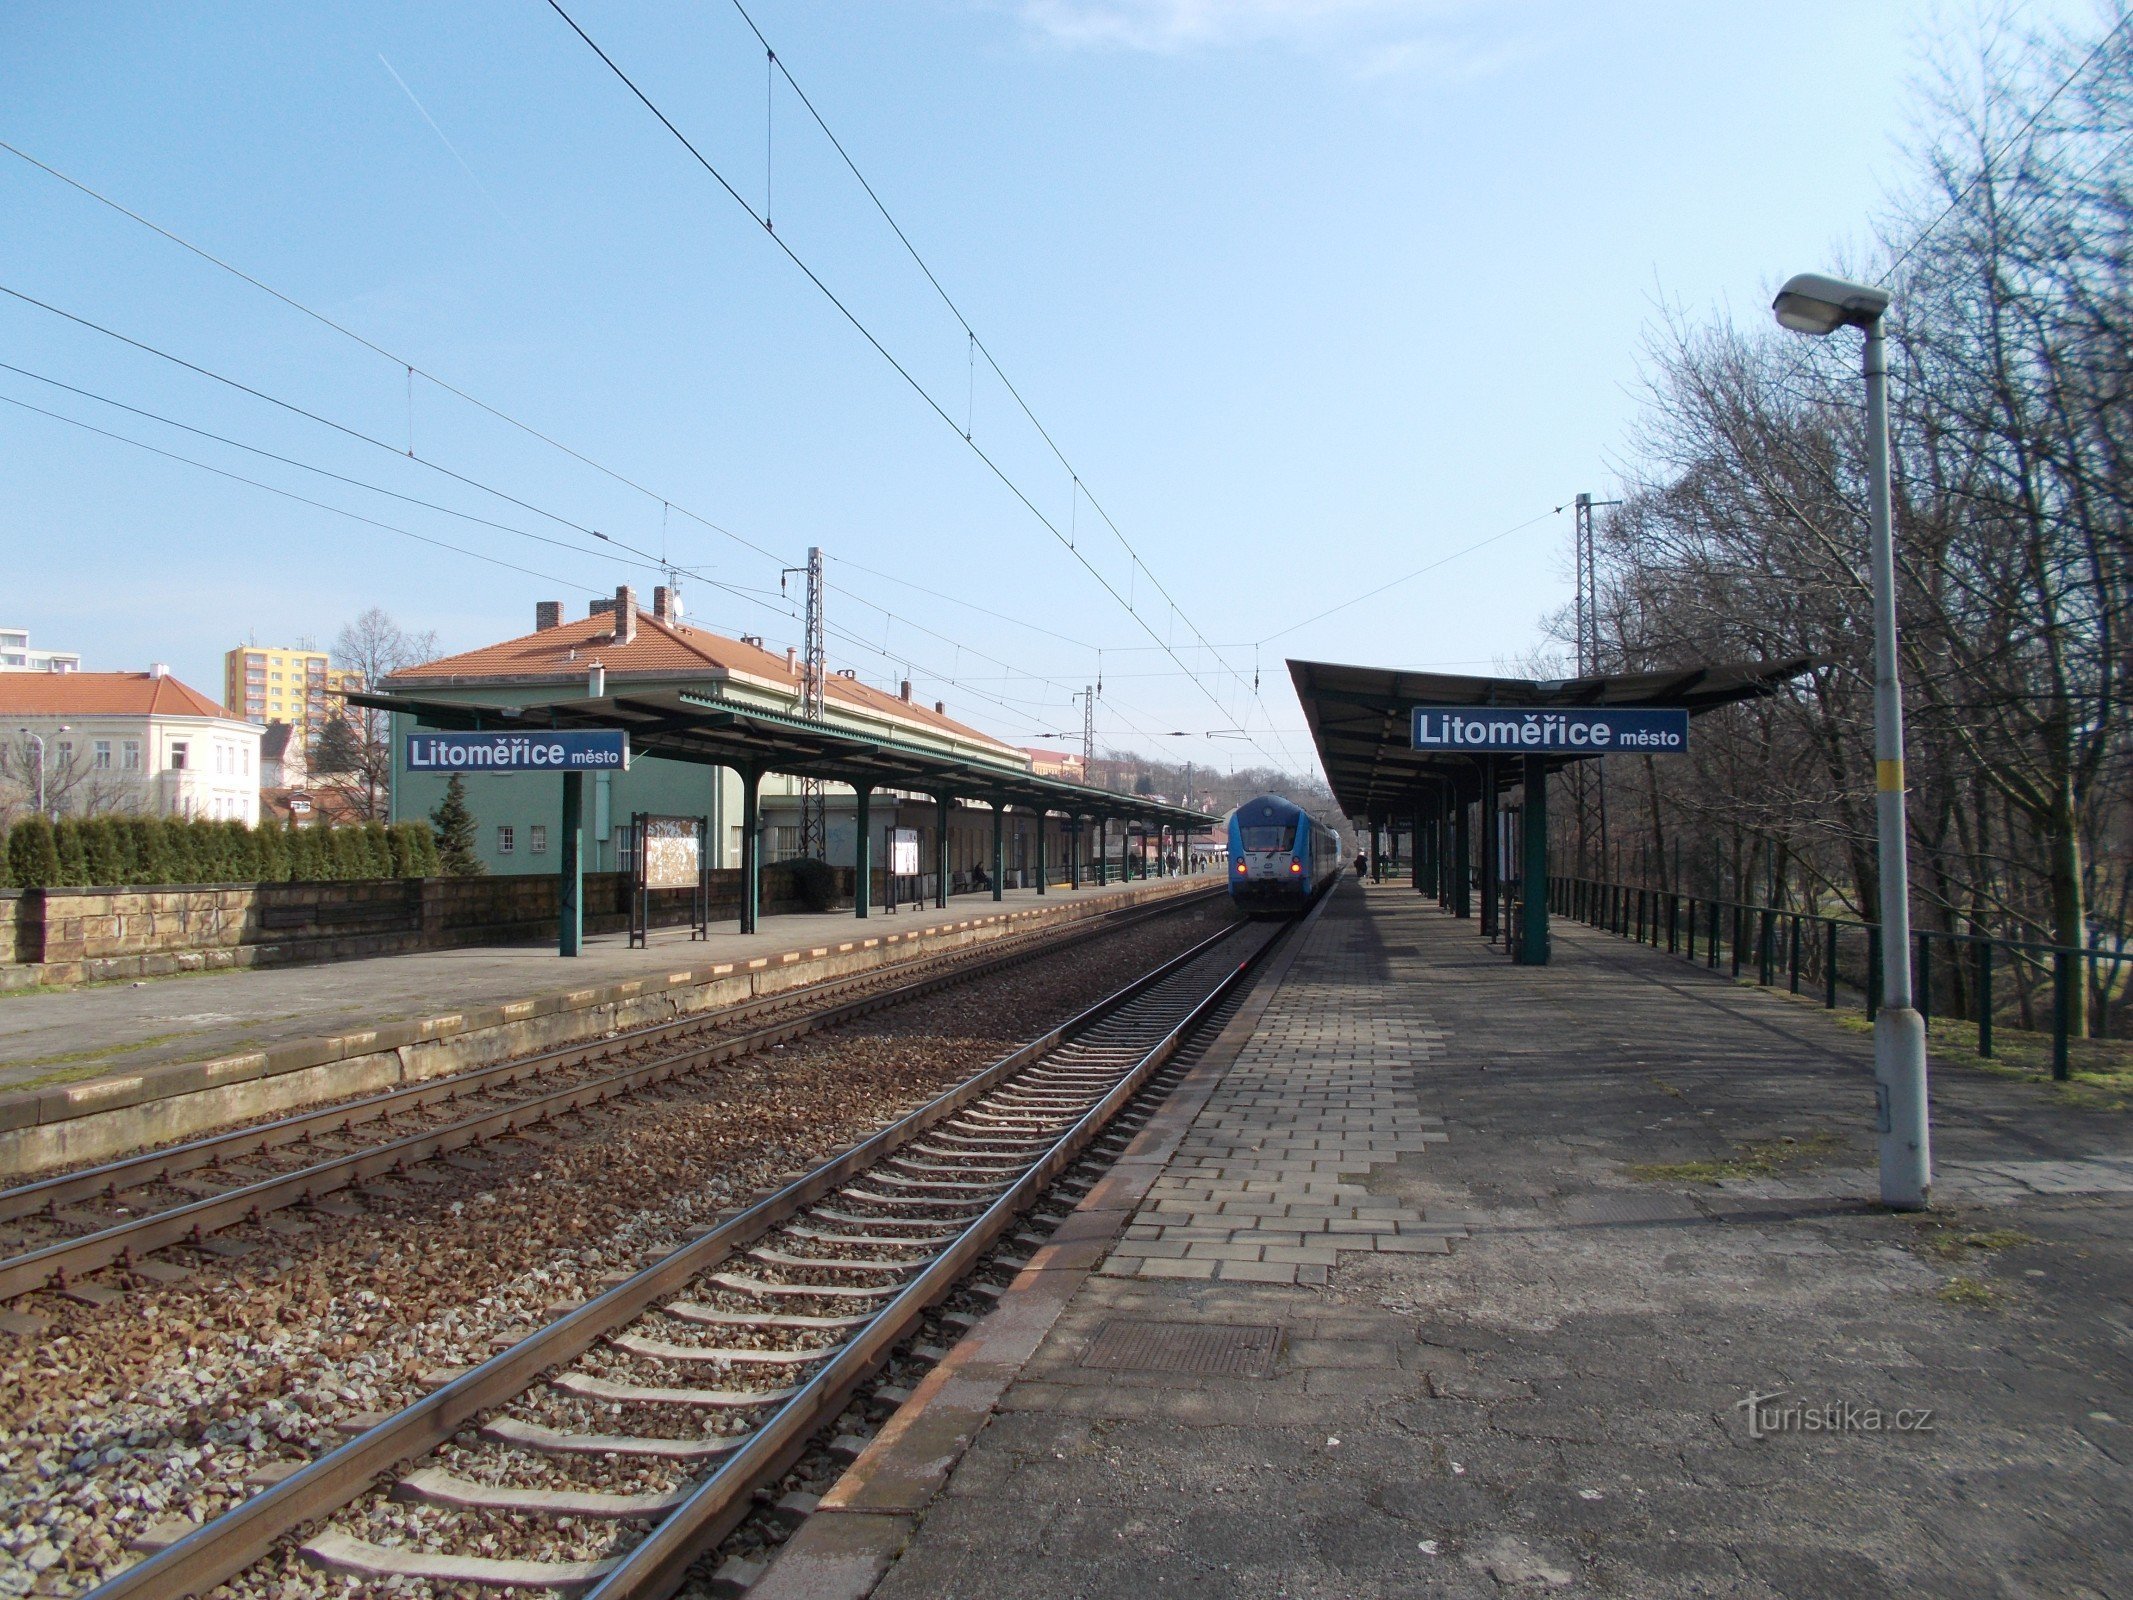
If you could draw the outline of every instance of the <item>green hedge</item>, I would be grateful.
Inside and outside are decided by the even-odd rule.
[[[345,880],[436,876],[441,871],[434,833],[427,822],[290,828],[271,820],[254,827],[236,821],[118,816],[60,820],[56,825],[33,815],[0,833],[0,887],[117,886]]]

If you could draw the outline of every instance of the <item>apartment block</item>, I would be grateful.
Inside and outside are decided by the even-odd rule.
[[[270,722],[288,722],[306,745],[317,738],[329,716],[343,714],[339,696],[348,690],[362,688],[361,673],[332,666],[326,651],[290,647],[246,645],[225,653],[225,703],[248,721],[263,727]]]
[[[65,673],[80,670],[81,660],[79,653],[33,649],[26,629],[0,627],[0,671],[19,671]]]

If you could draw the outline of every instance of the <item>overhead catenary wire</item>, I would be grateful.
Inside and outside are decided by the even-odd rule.
[[[311,306],[107,194],[10,143],[0,139],[0,148],[28,165],[282,305],[401,369],[407,383],[408,441],[404,448],[395,447],[315,414],[310,419],[346,432],[401,456],[414,456],[412,381],[418,377],[443,392],[637,493],[660,500],[662,515],[662,551],[653,564],[747,599],[766,591],[749,590],[715,578],[693,568],[676,565],[666,557],[664,531],[670,512],[675,512],[763,558],[784,564],[785,560],[778,553],[664,495],[444,377],[437,372],[390,349],[343,322]],[[984,615],[1084,648],[1086,643],[1026,620],[846,559],[841,564]],[[518,501],[523,507],[640,557],[645,555],[610,535]],[[325,473],[323,469],[212,434],[199,430],[192,430],[237,448],[263,453],[304,470]],[[346,482],[427,507],[434,504],[345,477]],[[134,408],[127,409],[183,429],[188,425]],[[122,402],[87,391],[75,391],[108,404],[123,406]],[[465,520],[487,522],[470,513],[437,507]],[[167,359],[179,359],[136,341],[128,341]],[[536,539],[540,537],[495,522],[490,525]],[[78,318],[83,324],[120,339],[126,337]],[[872,605],[865,598],[846,588],[847,597]],[[443,470],[437,463],[415,456],[420,463]],[[268,402],[286,406],[286,402],[261,394]],[[73,316],[52,306],[53,315]],[[486,490],[487,486],[468,479],[461,479]],[[27,372],[41,381],[56,382]],[[563,548],[573,548],[564,542],[556,541]],[[223,381],[221,374],[207,374]]]
[[[546,0],[551,9],[744,213],[761,227],[765,220],[722,172],[556,0]],[[988,471],[1132,618],[1153,641],[1164,646],[1182,668],[1191,669],[1113,582],[1077,548],[1006,469],[982,446],[967,436],[963,441]],[[783,237],[764,227],[765,234],[846,321],[945,425],[962,437],[964,431],[933,394]],[[1193,675],[1194,686],[1226,717],[1235,717],[1199,676]],[[1150,571],[1150,581],[1161,591],[1160,583]],[[1148,570],[1135,558],[1135,569]],[[1092,508],[1102,509],[1091,495]]]

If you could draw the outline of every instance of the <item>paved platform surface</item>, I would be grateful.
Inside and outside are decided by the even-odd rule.
[[[1344,882],[1241,1045],[1161,1146],[1136,1208],[1076,1217],[968,1342],[926,1381],[941,1416],[902,1412],[883,1436],[871,1481],[838,1490],[765,1579],[766,1597],[874,1593],[881,1600],[1153,1596],[2085,1596],[2133,1594],[2133,1137],[2123,1114],[2069,1109],[2045,1090],[1944,1065],[1936,1076],[1941,1181],[1932,1215],[1906,1218],[1873,1207],[1870,1048],[1819,1011],[1583,929],[1560,929],[1557,965],[1524,972],[1408,890]]]
[[[165,1063],[219,1056],[462,1008],[495,1006],[576,988],[811,949],[829,942],[917,931],[941,921],[1114,897],[1124,885],[1101,889],[1007,890],[998,904],[987,893],[954,896],[945,912],[922,906],[860,920],[846,912],[764,916],[755,935],[742,936],[734,923],[713,924],[708,940],[691,940],[687,929],[654,930],[647,948],[631,949],[624,932],[589,937],[579,958],[563,960],[550,943],[429,951],[343,962],[231,970],[61,991],[0,994],[0,1089],[89,1079]]]

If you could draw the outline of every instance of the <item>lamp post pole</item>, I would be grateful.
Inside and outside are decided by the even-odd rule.
[[[1905,791],[1887,409],[1887,361],[1883,319],[1890,297],[1884,290],[1815,274],[1801,274],[1787,281],[1772,307],[1784,326],[1821,337],[1844,325],[1859,326],[1864,336],[1870,567],[1874,621],[1876,816],[1881,939],[1881,1004],[1873,1023],[1882,1203],[1900,1211],[1922,1209],[1929,1203],[1931,1168],[1926,1029],[1911,986]]]
[[[35,744],[37,752],[37,797],[36,808],[39,815],[46,815],[46,746],[44,738],[39,734],[29,733],[27,737],[31,743]]]

